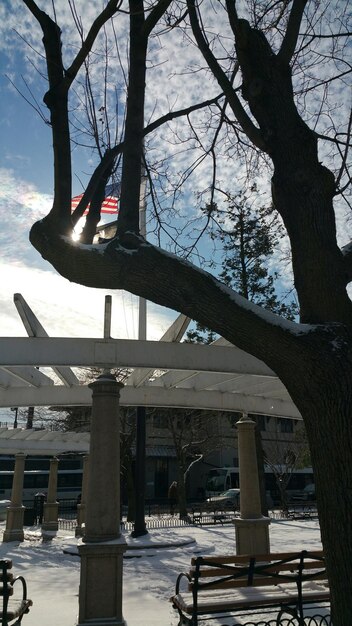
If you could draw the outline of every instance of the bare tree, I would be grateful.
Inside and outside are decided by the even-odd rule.
[[[163,15],[172,22],[171,5],[186,8],[183,2],[131,0],[123,4],[130,17],[128,91],[123,143],[106,150],[87,187],[85,203],[100,193],[115,157],[123,151],[120,210],[116,236],[108,243],[91,247],[72,242],[70,132],[68,118],[68,93],[103,24],[120,10],[120,2],[110,0],[90,28],[69,68],[63,65],[59,26],[31,0],[23,0],[43,30],[49,87],[44,99],[49,111],[53,135],[55,178],[53,207],[47,217],[31,227],[30,240],[37,249],[64,277],[81,284],[95,287],[124,289],[187,315],[263,361],[278,374],[304,418],[312,456],[321,529],[331,591],[333,621],[341,626],[349,626],[352,604],[349,584],[352,542],[350,515],[352,504],[352,402],[352,305],[346,288],[352,277],[352,247],[338,245],[334,207],[335,197],[346,198],[350,180],[347,163],[352,118],[341,120],[342,108],[329,105],[332,86],[346,90],[351,68],[347,55],[348,3],[317,3],[312,0],[295,0],[283,3],[249,2],[253,15],[238,16],[233,0],[216,3],[200,3],[203,10],[212,7],[228,20],[226,35],[231,49],[225,52],[215,24],[206,27],[207,14],[201,16],[197,0],[187,0],[186,36],[193,39],[202,54],[210,76],[215,77],[224,95],[222,108],[217,107],[217,129],[226,122],[232,138],[245,153],[253,146],[272,170],[272,192],[274,208],[281,216],[291,243],[293,275],[301,314],[300,323],[290,322],[247,301],[207,273],[145,241],[139,234],[139,191],[145,136],[182,111],[168,113],[145,125],[144,110],[148,40]],[[334,171],[328,169],[329,155],[326,150],[318,157],[318,143],[325,139],[334,151]],[[338,16],[332,27],[324,17],[335,8]],[[208,154],[211,159],[216,155],[216,143]],[[236,176],[237,158],[231,176]],[[198,128],[192,126],[193,138]]]
[[[178,501],[180,518],[187,516],[187,502],[186,487],[187,479],[194,464],[202,460],[206,455],[223,446],[224,440],[215,426],[218,413],[214,420],[214,413],[207,411],[201,411],[181,409],[157,409],[158,417],[164,419],[172,438],[175,450],[177,463],[177,473]]]
[[[270,468],[275,478],[280,497],[280,503],[283,511],[287,512],[289,502],[287,490],[292,474],[299,465],[304,453],[304,449],[298,441],[291,441],[284,445],[276,439],[266,443],[264,457],[266,465]]]

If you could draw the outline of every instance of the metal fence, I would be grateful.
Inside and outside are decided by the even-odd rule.
[[[235,518],[239,516],[239,511],[232,507],[218,507],[196,503],[190,503],[187,507],[188,514],[181,518],[177,509],[172,514],[168,503],[159,503],[145,502],[145,521],[147,529],[156,529],[187,526],[195,525],[228,524],[232,523]],[[292,506],[285,510],[277,509],[270,511],[269,515],[274,519],[316,519],[318,515],[315,503],[305,503]],[[74,529],[77,524],[77,500],[60,500],[58,506],[59,528],[64,529]],[[25,503],[24,525],[29,526],[42,523],[43,519],[44,499],[37,498],[32,502]],[[121,527],[129,531],[133,529],[134,523],[127,520],[127,507],[123,505],[121,513]]]

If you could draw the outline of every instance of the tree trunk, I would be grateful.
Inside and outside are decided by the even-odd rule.
[[[298,385],[287,384],[293,399],[303,414],[309,442],[316,486],[317,502],[322,540],[331,592],[332,615],[333,623],[339,626],[350,626],[352,613],[351,576],[352,550],[352,462],[352,365],[347,355],[332,367],[328,368],[328,373],[315,361],[315,373],[309,376],[304,366],[306,382],[292,378]]]
[[[187,509],[186,488],[184,476],[185,474],[185,468],[182,463],[179,462],[178,467],[178,497],[179,517],[182,518],[187,516]]]

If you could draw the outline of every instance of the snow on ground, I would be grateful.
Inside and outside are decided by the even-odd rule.
[[[125,532],[126,542],[139,548],[135,550],[128,550],[123,562],[123,613],[127,626],[177,626],[178,617],[168,600],[174,591],[176,578],[181,571],[188,571],[192,554],[230,554],[235,552],[235,531],[232,525],[214,525],[210,526],[152,530],[144,537],[133,539]],[[23,618],[22,626],[73,626],[77,623],[79,575],[80,560],[77,556],[66,554],[62,550],[74,551],[78,543],[71,531],[59,531],[51,541],[42,541],[39,529],[25,530],[25,542],[0,543],[0,558],[12,558],[14,575],[24,574],[28,587],[28,596],[34,601],[30,613]],[[289,551],[321,548],[319,522],[313,520],[291,521],[272,520],[270,527],[270,543],[272,551]],[[224,622],[219,619],[213,619],[207,622],[208,626],[217,626]],[[5,525],[3,521],[0,525],[0,542]],[[157,547],[165,544],[170,547]]]

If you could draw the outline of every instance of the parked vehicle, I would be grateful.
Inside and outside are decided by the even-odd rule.
[[[295,494],[291,496],[291,501],[294,502],[299,502],[314,501],[316,500],[315,485],[314,483],[309,483],[311,484],[306,485],[302,491]]]
[[[216,506],[223,506],[227,508],[232,507],[239,509],[240,493],[240,489],[236,488],[232,488],[227,490],[216,496],[211,497],[206,500],[207,503]]]
[[[207,498],[213,498],[221,494],[225,491],[231,488],[239,488],[239,467],[217,467],[209,470],[207,475],[205,487],[205,494]],[[294,469],[290,474],[289,481],[286,490],[287,497],[290,499],[291,495],[295,495],[302,491],[307,482],[313,480],[313,472],[312,468]],[[264,466],[265,486],[267,497],[267,503],[269,508],[272,508],[272,502],[276,503],[280,502],[280,494],[278,488],[277,476],[269,466]],[[268,497],[270,493],[270,500]]]

